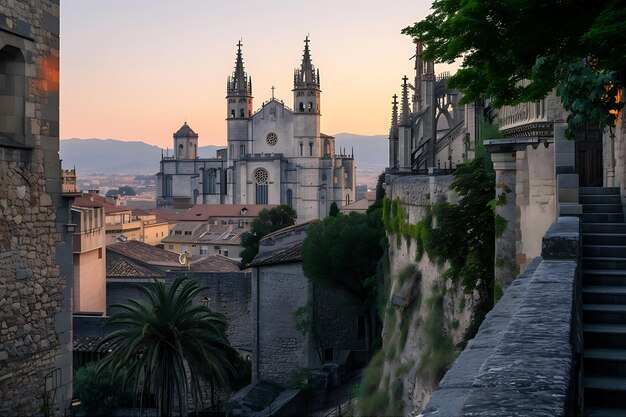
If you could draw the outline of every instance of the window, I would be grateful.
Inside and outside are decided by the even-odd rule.
[[[192,232],[190,231],[184,231],[184,235],[190,236],[191,234],[192,236]]]
[[[238,228],[243,228],[244,226],[244,220],[242,219],[241,218],[238,222]]]
[[[2,110],[0,113],[0,140],[6,140],[23,145],[27,145],[24,129],[25,123],[24,113],[25,105],[25,93],[26,85],[24,56],[22,54],[21,50],[14,46],[6,45],[0,51],[0,107]],[[7,35],[10,40],[12,35]]]
[[[291,189],[287,189],[286,194],[286,202],[289,207],[293,208],[293,192]]]
[[[301,141],[299,145],[300,147],[300,156],[303,156],[303,144]]]
[[[182,232],[179,230],[177,230],[173,233],[176,235],[182,235]]]
[[[308,102],[308,112],[312,112],[313,110],[313,104],[312,102]]]
[[[174,248],[173,245],[168,245],[168,248],[171,252]]]
[[[223,253],[224,256],[228,257],[228,250],[224,250]]]
[[[240,109],[240,118],[244,118],[245,117],[244,110],[245,109]]]
[[[211,194],[215,194],[216,192],[216,170],[211,168],[208,172],[208,193]]]
[[[348,194],[346,194],[345,199],[345,204],[348,205],[350,204],[350,195]]]
[[[264,169],[260,168],[254,171],[254,177],[256,185],[256,204],[268,204],[268,172]]]
[[[235,110],[233,109],[231,109],[231,113],[230,116],[231,118],[235,118]]]
[[[311,157],[313,154],[313,143],[311,142],[309,142],[309,153]]]
[[[302,102],[300,103],[299,104],[299,110],[300,112],[304,112],[305,108],[304,110],[304,103]]]
[[[200,250],[200,255],[208,255],[208,249],[209,249],[207,245],[201,245]]]
[[[241,144],[243,145],[240,145],[240,156],[244,156],[246,152],[245,149],[245,145]]]
[[[157,234],[156,232],[155,237],[158,238],[158,233]]]
[[[102,248],[98,248],[98,259],[102,259]]]
[[[181,252],[183,252],[187,251],[187,245],[185,244],[184,243],[181,247]]]

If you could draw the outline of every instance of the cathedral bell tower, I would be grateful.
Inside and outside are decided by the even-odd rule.
[[[174,146],[174,158],[179,160],[186,159],[196,159],[197,157],[198,135],[189,126],[186,121],[183,126],[175,133],[173,134]]]
[[[252,106],[252,86],[251,77],[248,78],[244,68],[241,48],[242,44],[240,40],[237,45],[237,53],[234,73],[227,80],[227,131],[228,157],[229,165],[232,160],[236,160],[241,158],[247,153],[251,153],[251,136],[250,132],[251,128]]]
[[[309,42],[308,35],[305,39],[304,52],[300,69],[295,69],[294,74],[294,141],[300,142],[301,156],[310,156],[321,157],[320,130],[320,83],[319,70],[316,71],[312,63],[309,47]]]

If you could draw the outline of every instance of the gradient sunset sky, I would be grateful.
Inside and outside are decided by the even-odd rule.
[[[189,0],[63,0],[61,8],[61,138],[110,138],[128,141],[137,140],[163,147],[172,147],[172,134],[186,121],[200,136],[200,145],[225,145],[225,108],[226,79],[234,69],[237,42],[242,39],[245,70],[253,80],[254,111],[271,97],[271,86],[276,86],[275,96],[292,108],[293,69],[300,65],[305,37],[309,33],[313,64],[320,72],[322,95],[322,132],[329,134],[344,132],[368,135],[388,133],[392,94],[399,94],[402,75],[412,75],[414,46],[409,37],[400,34],[401,29],[426,16],[431,2],[415,0],[339,0],[295,1],[291,0],[239,1]],[[447,69],[438,65],[437,72]]]

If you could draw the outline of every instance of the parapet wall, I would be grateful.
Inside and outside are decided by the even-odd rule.
[[[562,217],[551,225],[543,238],[542,255],[533,259],[526,270],[514,280],[501,299],[485,319],[476,336],[467,346],[441,381],[438,388],[432,395],[421,416],[426,417],[454,417],[469,416],[478,417],[511,415],[532,417],[576,415],[575,407],[580,384],[579,365],[576,360],[582,345],[580,301],[580,284],[578,263],[580,247],[579,219],[575,217]]]

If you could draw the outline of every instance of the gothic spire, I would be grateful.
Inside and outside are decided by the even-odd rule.
[[[312,63],[310,54],[309,45],[309,39],[306,35],[305,42],[305,46],[301,66],[299,70],[297,69],[295,70],[294,79],[294,87],[306,87],[310,88],[312,87],[319,88],[319,70],[317,73]]]
[[[393,95],[392,108],[391,125],[389,134],[389,138],[397,138],[398,136],[398,103],[397,98],[399,97],[395,94]]]
[[[237,54],[236,58],[235,69],[232,76],[228,78],[227,87],[227,91],[228,95],[247,95],[251,94],[251,76],[249,80],[244,69],[241,47],[243,46],[240,40],[237,45]]]
[[[408,79],[406,75],[403,77],[402,92],[402,98],[401,117],[400,124],[406,126],[410,125],[410,111],[408,95],[408,82],[407,84]]]

